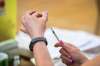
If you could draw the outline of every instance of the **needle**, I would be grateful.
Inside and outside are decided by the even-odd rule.
[[[59,43],[63,45],[64,44],[62,40],[59,39],[57,35],[53,29],[52,27],[51,30],[54,35],[59,42]]]
[[[59,42],[60,44],[64,45],[64,42],[63,41],[59,39],[57,35],[53,29],[52,27],[51,30],[54,35]],[[75,62],[73,60],[73,59],[71,59],[71,63]]]
[[[53,29],[52,27],[51,30],[54,35],[58,41],[60,41],[57,35]]]

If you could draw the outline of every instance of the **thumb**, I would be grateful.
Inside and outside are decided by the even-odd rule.
[[[27,33],[27,31],[25,27],[21,24],[20,31],[21,31],[25,33]]]
[[[57,43],[53,46],[57,47],[61,47],[62,46],[58,43]]]
[[[55,44],[55,47],[63,47],[64,46],[64,42],[63,41],[59,41],[59,42]]]

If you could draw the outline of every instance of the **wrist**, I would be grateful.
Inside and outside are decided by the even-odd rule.
[[[30,51],[34,51],[32,50],[35,45],[39,43],[41,44],[41,42],[45,44],[46,45],[47,45],[47,41],[46,38],[42,37],[34,37],[36,38],[32,38],[32,39],[29,46]]]
[[[85,63],[88,59],[87,57],[83,57],[81,61],[80,62],[81,64]]]
[[[44,34],[42,33],[34,33],[30,35],[31,38],[36,37],[44,37]]]
[[[45,37],[43,35],[39,34],[38,35],[36,34],[34,35],[32,35],[31,38],[36,37]]]

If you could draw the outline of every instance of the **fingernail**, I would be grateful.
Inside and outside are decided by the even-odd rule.
[[[72,61],[71,59],[71,63],[74,63],[73,59]]]
[[[70,60],[70,63],[73,63],[73,60]]]
[[[67,57],[71,58],[73,57],[69,56]]]

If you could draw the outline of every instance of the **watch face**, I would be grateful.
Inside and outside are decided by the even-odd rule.
[[[5,9],[5,1],[4,0],[0,0],[0,16],[3,15],[4,15]]]

